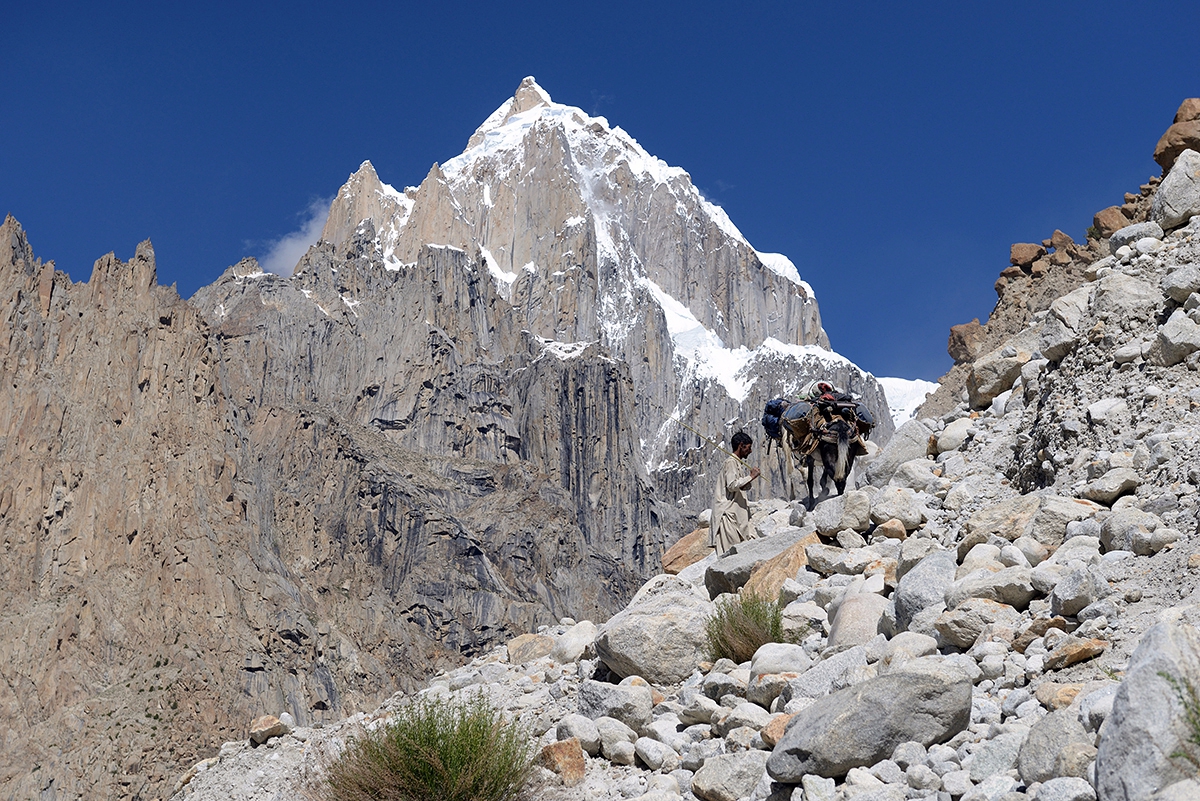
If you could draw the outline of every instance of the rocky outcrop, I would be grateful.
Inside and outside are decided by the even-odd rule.
[[[1180,153],[1187,149],[1200,150],[1200,98],[1188,98],[1183,101],[1177,111],[1172,124],[1162,136],[1154,149],[1154,159],[1163,169],[1164,176],[1171,170]]]

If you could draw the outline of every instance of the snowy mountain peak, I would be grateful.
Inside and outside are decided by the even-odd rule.
[[[548,93],[538,85],[533,76],[527,76],[523,80],[514,94],[511,114],[521,113],[540,105],[550,105],[552,101]]]
[[[705,199],[687,172],[649,153],[626,131],[577,107],[558,103],[530,76],[476,129],[462,153],[435,166],[417,188],[401,193],[380,181],[368,163],[338,193],[323,238],[337,245],[351,237],[365,218],[373,223],[376,251],[390,270],[415,264],[428,245],[451,246],[468,254],[515,325],[548,343],[594,342],[628,367],[642,397],[637,415],[646,464],[653,466],[678,461],[675,418],[721,421],[756,419],[765,398],[790,393],[818,374],[865,395],[884,418],[885,400],[876,380],[830,350],[813,291],[786,256],[755,251],[722,208]]]

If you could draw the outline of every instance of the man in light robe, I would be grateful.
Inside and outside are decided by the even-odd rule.
[[[744,431],[739,431],[730,439],[735,453],[724,462],[718,477],[713,499],[708,544],[716,549],[717,554],[722,554],[735,544],[754,538],[755,534],[750,525],[750,515],[745,491],[760,474],[759,468],[748,468],[744,460],[752,453],[753,445],[751,438]]]

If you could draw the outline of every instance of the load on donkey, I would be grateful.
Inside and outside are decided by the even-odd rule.
[[[864,443],[875,424],[872,416],[864,404],[825,381],[814,381],[805,388],[802,400],[790,401],[784,398],[777,398],[767,402],[762,421],[768,440],[768,450],[773,440],[783,451],[790,490],[792,486],[790,474],[793,460],[806,472],[808,493],[806,506],[810,511],[815,504],[814,485],[814,453],[820,452],[822,463],[821,491],[827,491],[828,479],[832,476],[838,495],[843,494],[855,457],[866,454],[867,450]]]

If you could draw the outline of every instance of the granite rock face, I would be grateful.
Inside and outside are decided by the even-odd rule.
[[[109,255],[97,262],[89,283],[75,284],[35,258],[20,227],[10,218],[0,230],[3,292],[12,299],[3,322],[6,382],[0,396],[2,526],[9,550],[0,590],[6,624],[44,632],[15,642],[6,658],[11,706],[25,722],[5,762],[40,765],[42,777],[14,776],[5,791],[23,796],[33,780],[103,793],[115,780],[109,768],[124,759],[101,732],[111,721],[127,721],[121,750],[139,753],[131,792],[147,792],[255,717],[287,711],[302,725],[340,718],[419,677],[452,654],[455,660],[566,614],[607,616],[644,581],[662,550],[659,504],[632,448],[632,388],[622,364],[594,353],[561,360],[533,343],[513,356],[523,367],[525,407],[513,412],[493,392],[500,379],[491,365],[467,361],[490,331],[472,324],[465,294],[462,314],[400,282],[390,290],[409,293],[404,309],[439,320],[442,332],[407,340],[405,327],[369,331],[423,392],[408,416],[437,420],[416,440],[391,436],[370,404],[376,360],[353,320],[372,324],[338,299],[344,318],[328,317],[304,295],[337,292],[329,249],[314,251],[293,280],[263,275],[251,261],[232,268],[193,305],[156,283],[153,250],[144,242],[128,264]],[[405,276],[470,292],[461,252],[431,248]],[[369,284],[371,272],[347,256],[336,280]],[[216,295],[224,299],[210,326],[197,307]],[[559,391],[581,399],[587,415],[560,407]],[[538,435],[522,437],[522,414],[535,419]]]

